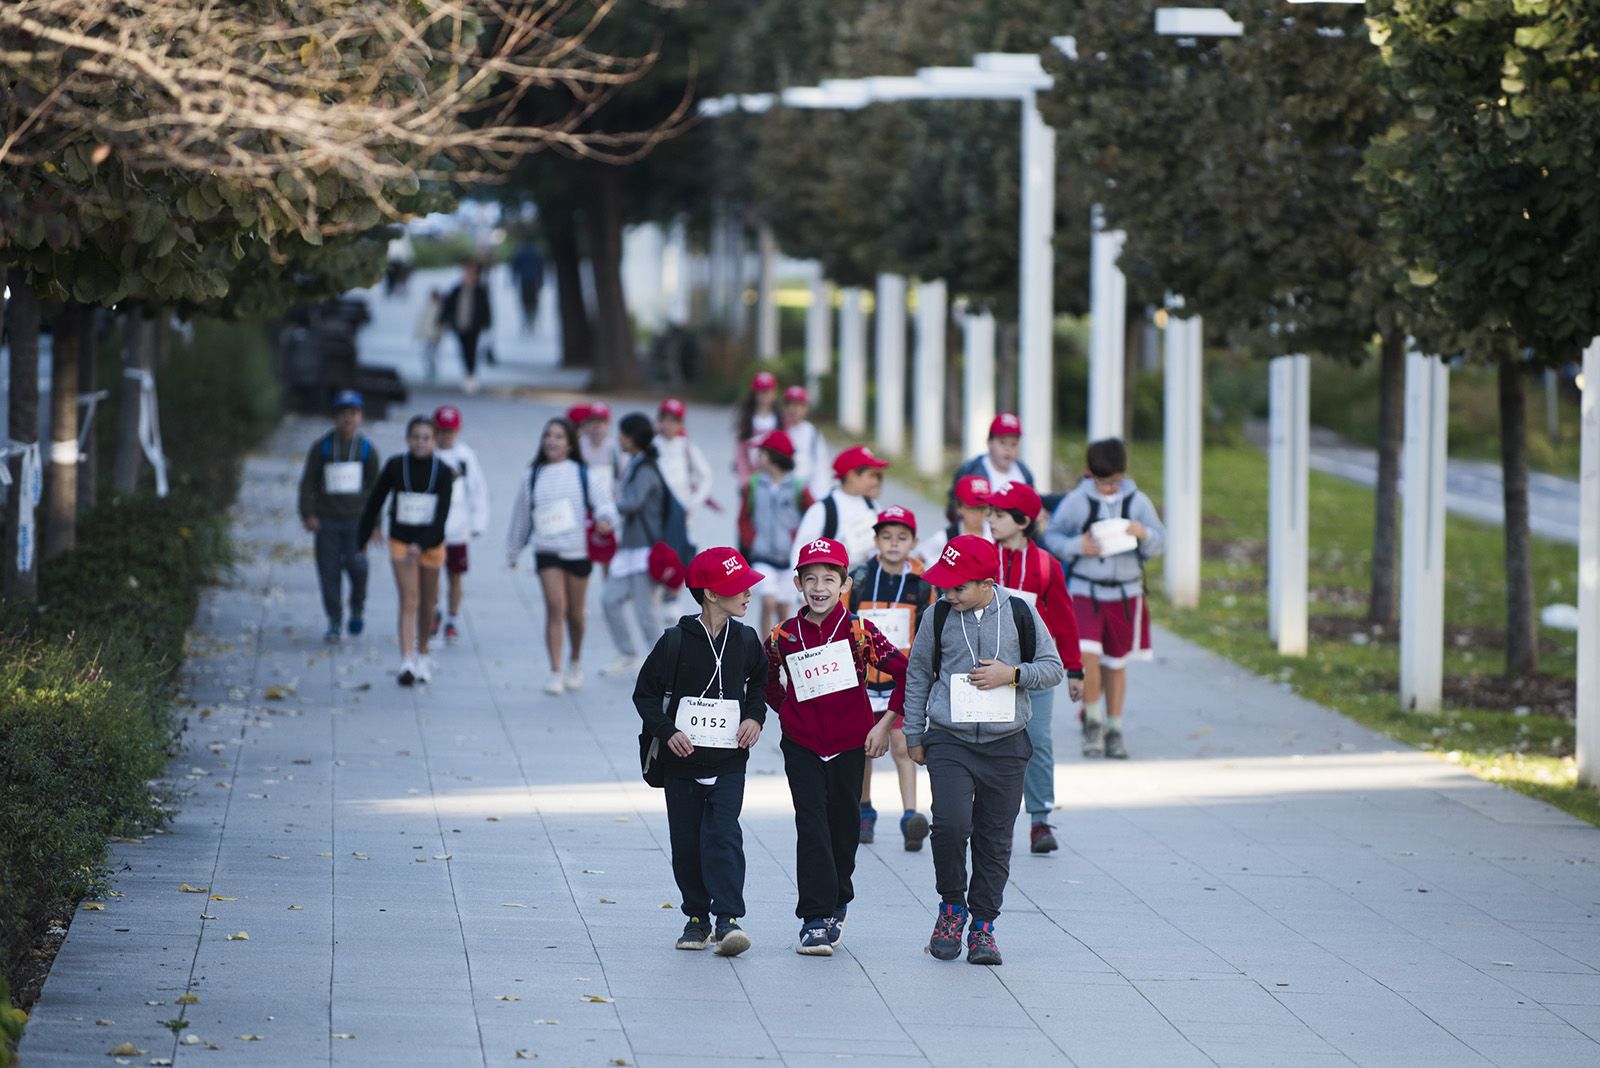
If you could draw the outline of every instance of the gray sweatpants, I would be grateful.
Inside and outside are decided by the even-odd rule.
[[[935,731],[926,736],[925,749],[932,796],[932,847],[937,889],[942,902],[968,906],[975,920],[992,922],[999,916],[1008,877],[1014,829],[1022,797],[1024,778],[1032,748],[1024,730],[992,743],[970,745]],[[969,883],[967,858],[969,840],[973,867]]]
[[[639,650],[626,620],[624,608],[630,602],[647,650],[652,648],[664,629],[659,607],[658,587],[647,571],[621,577],[611,576],[606,582],[602,596],[605,620],[614,644],[622,655],[631,657],[640,656]]]

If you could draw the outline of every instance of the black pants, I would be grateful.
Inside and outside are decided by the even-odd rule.
[[[475,329],[467,331],[456,330],[456,335],[459,342],[462,358],[466,369],[466,373],[470,376],[476,373],[479,331]]]
[[[794,807],[797,836],[796,875],[799,896],[795,915],[803,920],[826,918],[854,898],[852,881],[860,835],[860,792],[865,763],[864,747],[850,750],[826,761],[812,751],[785,738],[780,743]]]
[[[358,536],[358,520],[338,521],[323,519],[314,537],[315,560],[326,616],[333,625],[343,620],[342,595],[343,575],[348,574],[350,581],[349,607],[353,619],[363,615],[368,579],[368,560]]]
[[[674,875],[681,894],[683,914],[692,917],[742,917],[745,913],[743,890],[746,868],[740,819],[745,786],[745,772],[741,770],[719,775],[713,785],[703,785],[694,779],[669,777],[664,781]]]
[[[1009,871],[1013,833],[1023,793],[1024,778],[1031,750],[1024,732],[1019,732],[1020,745],[1008,738],[995,753],[950,740],[925,746],[932,798],[932,848],[937,888],[942,902],[969,906],[973,919],[991,922],[999,916]],[[966,852],[970,840],[973,869],[969,883]]]

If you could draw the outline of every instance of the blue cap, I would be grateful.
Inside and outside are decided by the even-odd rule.
[[[331,406],[334,411],[347,408],[364,409],[364,401],[360,392],[352,389],[345,389],[335,395]]]

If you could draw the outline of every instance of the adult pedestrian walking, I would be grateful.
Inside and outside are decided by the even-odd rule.
[[[486,285],[482,279],[481,267],[477,261],[468,261],[464,266],[462,279],[446,296],[443,303],[443,313],[450,328],[457,337],[466,373],[464,388],[468,394],[476,393],[479,387],[477,375],[477,358],[480,335],[492,327],[492,311]]]
[[[524,333],[532,333],[535,325],[545,274],[545,261],[532,239],[524,239],[516,248],[507,264],[517,285],[523,317]]]

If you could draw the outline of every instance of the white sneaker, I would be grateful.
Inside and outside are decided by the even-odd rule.
[[[468,375],[464,382],[464,392],[469,395],[476,395],[479,391],[479,383],[476,375]]]
[[[568,664],[564,677],[564,682],[567,690],[574,691],[581,689],[584,682],[584,674],[581,664],[575,661]]]
[[[408,657],[402,660],[397,680],[399,685],[408,687],[413,685],[417,677],[417,666],[413,658]]]
[[[553,675],[544,687],[544,693],[553,696],[558,696],[564,694],[565,688],[561,675]]]
[[[643,661],[637,657],[624,655],[619,657],[602,670],[602,674],[610,676],[624,676],[636,674]]]
[[[432,666],[431,657],[424,655],[420,655],[415,658],[415,672],[416,682],[420,684],[427,684],[431,682]]]

